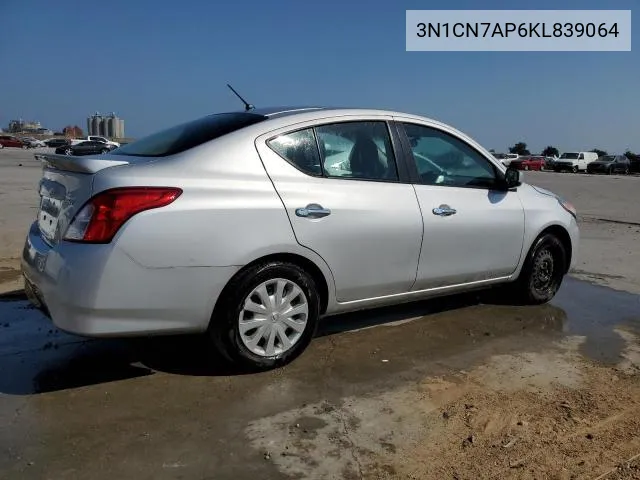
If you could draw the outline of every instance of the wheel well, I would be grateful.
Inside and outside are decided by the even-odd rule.
[[[571,264],[572,254],[572,246],[571,239],[567,231],[564,227],[557,225],[551,225],[541,232],[540,236],[544,234],[549,233],[555,235],[561,242],[567,254],[566,271],[567,274]]]
[[[258,263],[270,261],[285,261],[296,265],[302,268],[312,277],[318,288],[318,292],[320,297],[320,313],[322,314],[326,312],[328,301],[328,284],[322,272],[314,262],[300,255],[288,253],[280,253],[278,254],[273,254],[261,257],[251,262],[240,269],[236,275],[253,266]],[[226,287],[221,294],[223,296]]]

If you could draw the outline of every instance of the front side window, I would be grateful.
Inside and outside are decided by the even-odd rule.
[[[484,188],[493,188],[496,184],[496,169],[487,159],[467,144],[454,136],[433,128],[420,125],[404,123],[404,128],[410,143],[411,150],[421,184],[461,187]]]
[[[316,127],[316,133],[319,146],[324,174],[328,177],[347,178],[365,180],[397,181],[399,177],[390,137],[386,122],[380,121],[357,121],[332,124]]]

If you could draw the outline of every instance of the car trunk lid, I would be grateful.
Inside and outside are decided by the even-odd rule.
[[[128,160],[113,156],[88,157],[72,157],[54,154],[36,154],[35,158],[41,161],[43,165],[43,175],[38,187],[38,191],[40,198],[37,221],[43,239],[52,245],[59,242],[74,216],[87,200],[91,198],[94,175],[104,169],[130,164]]]

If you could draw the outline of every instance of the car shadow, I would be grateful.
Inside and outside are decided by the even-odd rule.
[[[28,302],[22,290],[0,295],[0,393],[19,395],[26,395],[63,390],[153,375],[157,372],[191,376],[235,376],[255,373],[232,365],[210,347],[204,335],[163,336],[129,339],[89,339],[68,334],[54,327],[52,323]],[[326,317],[321,320],[315,337],[324,337],[421,317],[478,304],[481,299],[480,294],[463,294],[406,304]]]

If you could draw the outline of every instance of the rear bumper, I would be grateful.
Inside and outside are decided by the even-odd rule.
[[[43,241],[36,223],[31,226],[24,246],[21,265],[25,281],[25,291],[29,300],[51,318],[54,324],[61,329],[75,334],[94,337],[111,336],[124,336],[200,332],[207,328],[217,297],[239,267],[146,268],[137,263],[114,244],[90,245],[62,242],[53,247]]]

